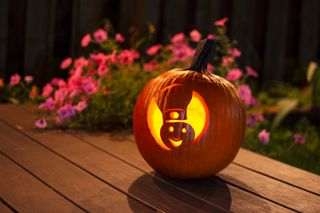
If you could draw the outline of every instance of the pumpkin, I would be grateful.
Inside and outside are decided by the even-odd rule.
[[[210,54],[214,44],[212,40],[207,39],[200,42],[190,68],[186,69],[175,69],[168,71],[149,81],[140,94],[137,100],[133,115],[134,134],[139,151],[148,164],[157,172],[168,177],[184,179],[200,178],[210,176],[225,168],[235,157],[239,149],[244,136],[245,126],[245,108],[234,86],[224,78],[208,73],[206,70]]]

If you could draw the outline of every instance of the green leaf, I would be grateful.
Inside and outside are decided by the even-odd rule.
[[[278,106],[279,110],[274,119],[272,125],[272,129],[275,129],[287,115],[291,112],[296,108],[298,104],[298,100],[296,99],[290,99],[284,98],[286,99],[280,99],[282,100],[278,101],[277,106]]]

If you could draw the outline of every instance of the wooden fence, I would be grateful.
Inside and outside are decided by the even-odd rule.
[[[229,17],[230,21],[228,24],[230,36],[238,40],[238,47],[244,52],[239,62],[243,65],[248,64],[257,69],[261,77],[261,82],[268,82],[291,79],[294,68],[303,67],[311,60],[319,60],[320,50],[319,39],[320,1],[314,0],[196,0],[80,0],[0,0],[0,77],[9,77],[12,73],[33,74],[39,83],[44,83],[53,75],[62,75],[58,68],[60,61],[69,55],[76,56],[84,53],[79,44],[82,36],[87,32],[93,30],[103,18],[110,18],[117,31],[125,34],[130,26],[135,26],[141,30],[149,23],[153,23],[158,29],[158,41],[165,41],[169,36],[181,31],[187,32],[195,27],[205,34],[212,28],[212,22],[223,17]],[[303,77],[303,72],[299,74]]]

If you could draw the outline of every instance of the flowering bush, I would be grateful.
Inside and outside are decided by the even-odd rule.
[[[183,33],[179,33],[173,36],[168,45],[156,44],[152,45],[147,48],[139,48],[139,44],[134,44],[135,48],[124,49],[122,44],[126,40],[121,34],[112,32],[111,27],[107,24],[105,28],[100,28],[91,34],[86,34],[81,41],[81,47],[93,46],[96,50],[87,57],[80,57],[75,59],[67,58],[62,62],[60,68],[69,72],[69,76],[67,80],[55,78],[43,87],[42,96],[45,100],[38,107],[47,111],[49,116],[45,119],[50,123],[61,126],[104,128],[119,126],[131,126],[132,112],[137,96],[147,81],[164,71],[177,67],[187,67],[195,52],[195,46],[203,37],[200,32],[195,29],[191,31],[188,36]],[[223,19],[214,23],[214,33],[206,36],[216,41],[215,55],[208,67],[208,71],[224,77],[230,81],[238,88],[239,94],[248,109],[254,109],[257,105],[257,101],[253,96],[249,86],[245,81],[250,77],[257,78],[258,74],[250,67],[246,67],[246,72],[242,71],[236,63],[236,58],[240,57],[241,53],[235,46],[235,42],[230,40],[226,35],[226,29],[224,24],[228,19]],[[250,124],[258,122],[263,120],[263,116],[254,110],[249,110]],[[44,127],[42,122],[38,127]],[[145,39],[145,44],[150,40]]]
[[[234,84],[247,109],[247,127],[245,141],[243,146],[250,149],[298,166],[320,173],[317,163],[309,160],[310,156],[320,159],[320,151],[319,137],[316,127],[312,126],[308,120],[303,118],[289,127],[281,126],[275,128],[272,123],[273,117],[267,114],[263,114],[264,110],[259,103],[266,104],[276,104],[275,99],[268,97],[264,91],[255,98],[250,85],[259,77],[257,72],[249,66],[241,67],[237,64],[237,60],[241,55],[241,51],[236,48],[236,42],[228,38],[225,25],[229,19],[224,18],[213,23],[213,33],[204,36],[196,29],[191,30],[188,34],[179,33],[172,36],[168,44],[154,44],[152,37],[155,28],[150,27],[150,35],[132,44],[129,49],[125,37],[119,33],[114,33],[109,22],[103,28],[99,28],[95,32],[84,35],[81,41],[81,46],[85,48],[91,48],[91,52],[87,57],[67,58],[60,63],[61,72],[68,72],[68,79],[54,78],[43,87],[41,92],[37,97],[37,88],[33,85],[31,76],[25,76],[24,80],[17,74],[12,76],[8,85],[4,85],[0,78],[0,101],[23,102],[30,98],[34,100],[41,100],[39,107],[43,113],[35,123],[35,127],[42,128],[49,126],[56,126],[64,128],[71,127],[97,129],[126,128],[131,126],[133,110],[137,96],[147,82],[151,79],[163,72],[178,67],[187,68],[194,54],[197,43],[204,38],[214,39],[216,42],[214,54],[207,68],[208,72],[224,77]],[[309,164],[304,164],[300,162],[309,162]],[[286,95],[289,90],[285,90]]]
[[[14,103],[23,103],[27,101],[34,100],[36,100],[38,95],[38,88],[34,85],[33,81],[33,77],[29,75],[25,75],[23,79],[19,74],[16,73],[11,76],[8,84],[4,84],[4,82],[2,78],[0,78],[0,103],[7,103],[5,102]]]

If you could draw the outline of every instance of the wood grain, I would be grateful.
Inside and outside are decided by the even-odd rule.
[[[31,139],[14,130],[0,121],[0,150],[5,154],[20,164],[26,169],[32,173],[69,199],[79,206],[88,211],[93,211],[95,212],[107,209],[114,212],[130,212],[131,210],[128,204],[128,200],[130,200],[132,205],[144,212],[149,212],[153,210],[141,203],[131,198],[127,198],[127,196],[96,178],[45,148],[36,143]],[[57,139],[61,142],[67,142],[62,140],[58,135]],[[72,151],[76,152],[77,150],[72,147]],[[84,154],[81,158],[85,158],[87,156]],[[62,146],[58,142],[57,145]]]
[[[9,209],[6,205],[1,202],[0,203],[0,212],[3,213],[12,213],[13,211]]]
[[[271,177],[290,184],[309,191],[316,194],[320,196],[320,176],[300,169],[280,162],[276,160],[272,159],[245,149],[240,149],[238,154],[234,161],[235,163],[245,167]]]
[[[166,212],[196,212],[225,212],[226,210],[211,203],[184,192],[163,181],[155,182],[154,176],[147,175],[143,172],[120,160],[111,156],[100,150],[88,144],[69,134],[59,131],[39,131],[26,128],[34,118],[25,111],[21,109],[9,106],[10,107],[1,106],[1,111],[0,118],[18,127],[23,133],[27,134],[39,143],[47,147],[80,167],[84,170],[118,189],[146,202]],[[0,126],[1,131],[8,131],[8,128]],[[26,148],[31,149],[31,145],[29,143]],[[77,185],[82,185],[81,181],[77,181]],[[111,204],[117,201],[109,200]],[[45,150],[42,151],[44,156]],[[131,200],[129,202],[131,208]],[[74,178],[70,177],[71,181]],[[122,202],[118,200],[117,203]],[[23,117],[22,121],[19,120]],[[87,189],[83,191],[89,191]],[[108,200],[108,198],[103,199]],[[99,202],[99,200],[94,201]]]
[[[307,0],[300,2],[302,3],[301,18],[301,25],[299,47],[299,58],[301,63],[306,66],[311,60],[316,60],[319,46],[319,30],[320,30],[319,26],[320,14],[319,16],[320,5],[318,0]],[[312,23],[314,24],[309,24]]]
[[[5,74],[6,64],[6,60],[7,44],[8,34],[7,36],[8,26],[8,10],[9,0],[3,0],[1,1],[0,2],[0,15],[1,13],[0,20],[0,26],[1,30],[0,39],[0,78],[3,78]]]
[[[299,211],[313,210],[314,211],[320,208],[318,204],[320,201],[320,197],[300,189],[257,173],[234,164],[231,164],[224,170],[219,173],[218,176],[225,181],[237,187],[240,187],[252,193],[263,197],[272,201]],[[92,144],[99,147],[104,150],[131,163],[147,172],[153,171],[144,161],[143,159],[138,156],[139,154],[135,144],[123,141],[121,142],[112,140],[109,135],[105,134],[103,135],[81,134],[81,132],[77,132],[76,135],[82,137],[87,141]],[[305,202],[300,202],[301,197],[308,198]],[[237,202],[234,199],[233,202]]]
[[[301,189],[309,190],[313,193],[317,193],[319,189],[320,176],[308,172],[288,165],[261,155],[252,152],[242,148],[234,161],[235,165],[231,164],[228,168],[221,172],[222,178],[228,182],[271,200],[290,207],[300,210],[310,209],[319,210],[318,202],[320,202],[319,197]],[[141,158],[134,142],[134,137],[130,134],[116,134],[112,135],[104,133],[96,134],[90,134],[82,132],[76,132],[75,135],[84,139],[89,143],[141,169],[146,172],[151,172],[153,171],[147,163]],[[30,105],[25,107],[33,114],[35,113],[35,108]],[[300,203],[300,197],[308,197],[307,201]],[[236,206],[237,199],[232,202]],[[298,186],[293,188],[291,185]],[[237,179],[231,178],[236,176]],[[267,183],[268,189],[265,188]],[[234,207],[231,204],[231,209]],[[248,170],[244,167],[250,168]],[[243,198],[248,200],[250,198]],[[245,195],[240,196],[245,197]]]
[[[2,171],[0,174],[0,196],[14,207],[17,211],[24,212],[63,212],[61,211],[70,212],[83,212],[82,210],[58,194],[27,172],[7,158],[3,155],[0,154],[0,171]],[[2,212],[1,208],[0,212]]]
[[[232,202],[231,203],[230,210],[238,212],[251,212],[272,210],[274,212],[284,212],[287,210],[271,202],[256,196],[251,193],[241,190],[236,187],[231,185],[227,185],[228,191],[225,190],[225,185],[222,180],[213,179],[204,181],[208,184],[179,182],[173,182],[166,180],[165,181],[206,201],[221,206],[228,206],[219,199],[219,197],[231,198]],[[121,138],[123,135],[116,135],[112,137],[108,134],[91,135],[80,132],[73,133],[82,137],[87,140],[87,142],[110,154],[115,157],[125,161],[135,167],[147,173],[154,172],[145,162],[140,155],[134,143],[130,142],[126,139]],[[11,107],[2,107],[1,109],[7,115],[12,115],[5,117],[6,121],[19,126],[27,127],[35,116],[34,114],[28,114],[18,107],[15,109]],[[58,140],[70,141],[70,139],[63,139],[65,136],[59,134],[59,138],[51,143],[59,143]],[[22,120],[17,116],[11,116],[14,114],[18,114],[23,115],[24,119]],[[24,131],[31,135],[30,131],[26,127]],[[32,135],[38,139],[43,140],[39,138],[40,136]],[[194,189],[193,185],[196,185],[197,190]],[[31,110],[35,108],[27,107]],[[42,136],[46,138],[51,136]]]
[[[287,0],[277,1],[279,0],[269,0],[268,10],[268,18],[265,48],[264,65],[264,72],[263,76],[265,81],[277,81],[282,79],[284,74],[284,70],[286,45],[287,27],[288,17],[288,7],[289,1]]]

